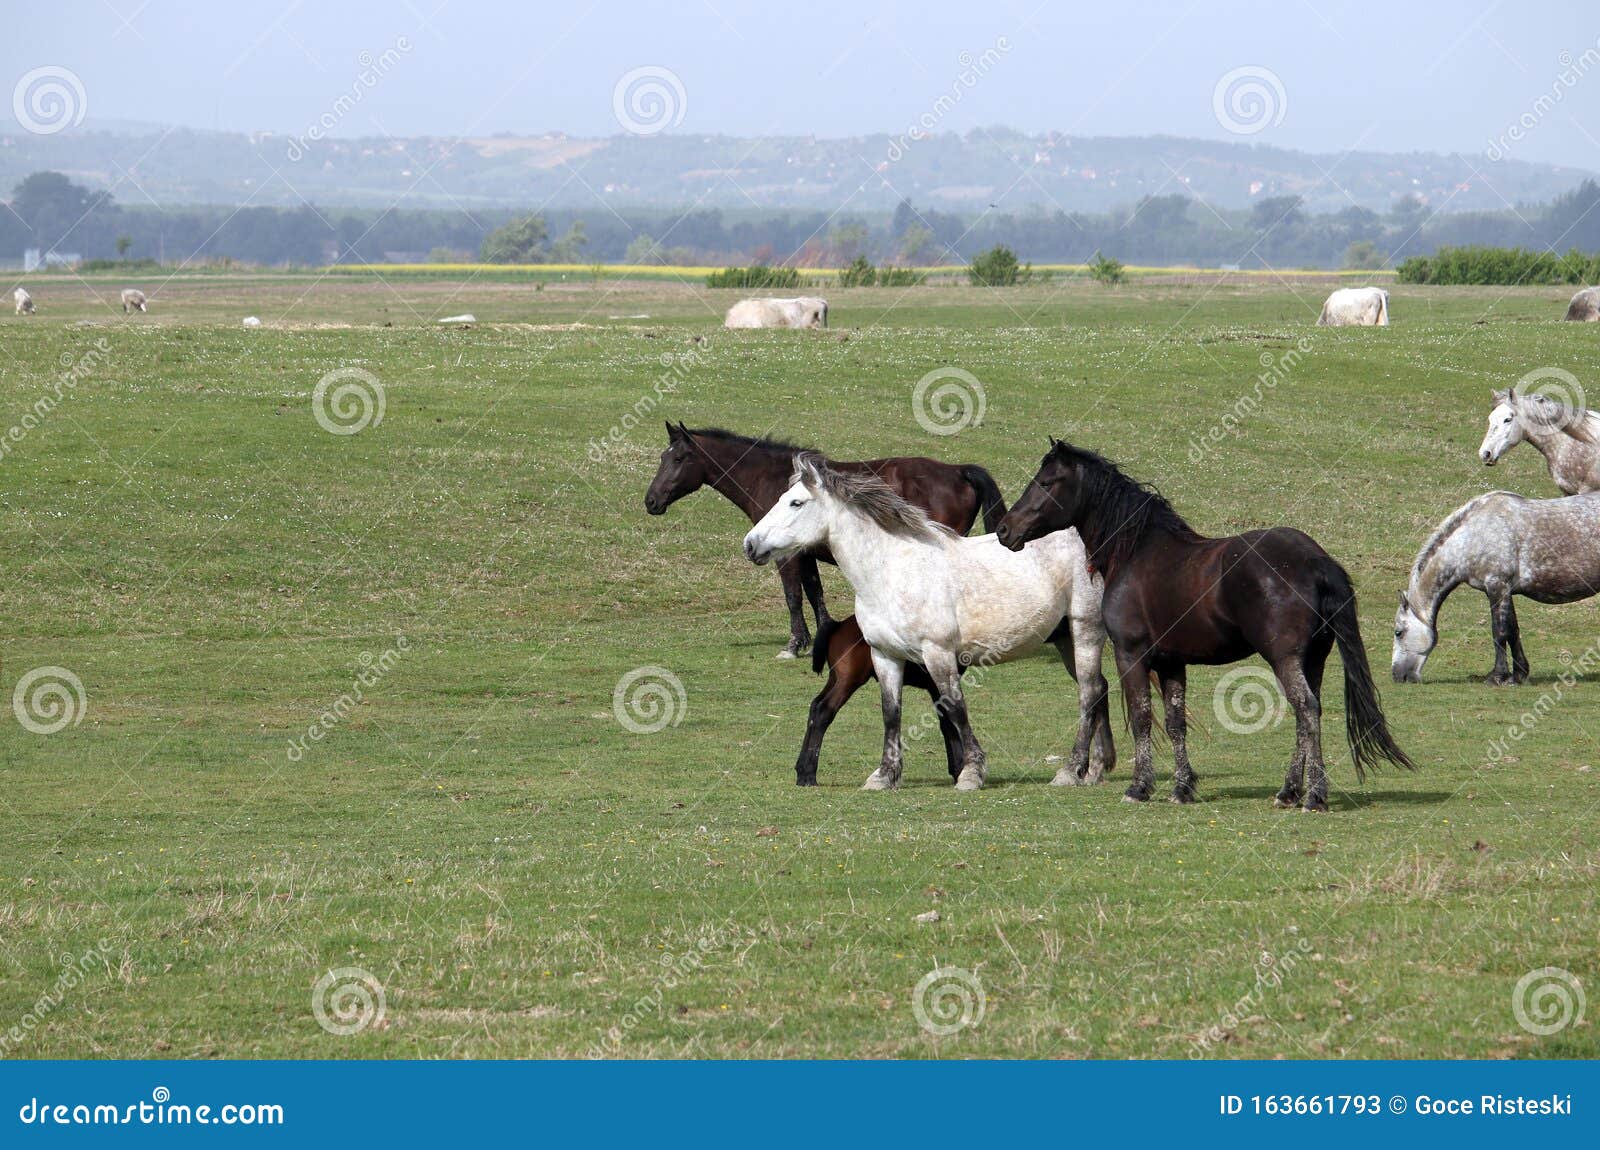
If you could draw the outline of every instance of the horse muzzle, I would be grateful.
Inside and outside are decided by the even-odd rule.
[[[748,535],[743,543],[743,550],[747,559],[759,566],[764,566],[769,562],[773,554],[772,549],[751,539]]]

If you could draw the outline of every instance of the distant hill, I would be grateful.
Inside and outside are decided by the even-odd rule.
[[[428,207],[594,207],[597,199],[620,208],[681,206],[787,208],[887,212],[904,196],[931,209],[972,213],[993,204],[1013,212],[1035,207],[1094,213],[1147,196],[1183,192],[1221,209],[1240,209],[1271,195],[1300,194],[1314,213],[1357,205],[1381,211],[1411,192],[1446,212],[1504,210],[1508,204],[1548,201],[1594,174],[1587,169],[1435,153],[1312,154],[1248,143],[1164,137],[1076,137],[1024,134],[1001,128],[909,140],[882,135],[835,139],[659,135],[583,139],[555,133],[532,137],[361,139],[302,142],[281,134],[238,134],[92,122],[84,127],[44,137],[6,128],[0,138],[0,195],[33,170],[55,169],[94,187],[115,187],[118,199],[175,204],[329,205]]]

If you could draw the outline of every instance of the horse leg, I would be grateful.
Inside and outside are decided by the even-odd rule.
[[[1491,629],[1495,650],[1495,660],[1493,668],[1486,678],[1486,683],[1495,686],[1513,683],[1513,676],[1509,663],[1510,640],[1508,636],[1507,616],[1511,598],[1510,593],[1497,588],[1488,593],[1491,611],[1490,615]]]
[[[1115,760],[1114,746],[1111,741],[1108,704],[1109,688],[1101,667],[1104,632],[1080,621],[1073,624],[1070,636],[1059,636],[1053,641],[1064,665],[1077,684],[1079,701],[1079,725],[1077,735],[1067,764],[1058,770],[1050,785],[1065,786],[1099,783]]]
[[[880,683],[885,732],[882,759],[878,768],[863,785],[863,789],[873,791],[891,790],[898,786],[903,768],[901,737],[901,698],[904,676],[904,662],[872,650],[873,667]]]
[[[932,700],[944,745],[947,761],[947,769],[952,780],[958,780],[964,765],[964,748],[960,732],[949,716],[941,691],[930,679],[925,686]]]
[[[1511,654],[1512,668],[1512,682],[1519,685],[1526,682],[1530,673],[1530,669],[1527,657],[1520,640],[1520,627],[1514,608],[1514,596],[1508,592],[1504,599],[1505,607],[1504,629],[1506,644]]]
[[[1281,687],[1296,716],[1296,739],[1295,762],[1284,788],[1288,792],[1298,769],[1304,769],[1306,788],[1302,801],[1302,809],[1307,812],[1324,812],[1328,811],[1326,770],[1320,745],[1321,721],[1319,690],[1326,653],[1324,649],[1320,661],[1309,657],[1311,653],[1293,655],[1273,666]],[[1279,800],[1286,796],[1280,791]]]
[[[1151,739],[1152,712],[1149,688],[1149,667],[1143,658],[1124,654],[1119,648],[1115,652],[1121,686],[1135,743],[1133,780],[1123,796],[1126,801],[1147,802],[1154,791],[1153,749]]]
[[[986,755],[978,742],[972,729],[961,685],[961,668],[953,652],[925,647],[924,664],[929,675],[940,691],[939,711],[955,728],[961,745],[962,767],[956,779],[956,790],[969,791],[980,789],[986,781]]]
[[[1183,804],[1195,802],[1197,776],[1189,762],[1186,744],[1186,716],[1185,712],[1186,668],[1180,665],[1164,672],[1158,671],[1165,715],[1165,728],[1173,748],[1175,760],[1174,786],[1170,798],[1172,802]]]
[[[801,576],[798,559],[788,559],[777,565],[790,618],[791,636],[787,646],[777,655],[778,659],[792,659],[809,649],[811,640],[804,616],[802,601]]]
[[[829,617],[824,597],[824,592],[816,559],[811,556],[801,556],[798,560],[800,571],[800,578],[803,591],[812,608],[819,634],[824,630]]]
[[[846,651],[836,659],[831,656],[827,683],[811,703],[806,731],[796,766],[796,784],[800,786],[816,786],[820,748],[826,731],[837,714],[860,687],[872,677],[873,670],[869,652],[863,649]]]

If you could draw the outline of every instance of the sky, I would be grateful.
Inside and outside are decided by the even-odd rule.
[[[916,3],[684,0],[675,4],[583,0],[519,3],[502,0],[259,0],[250,4],[188,0],[0,0],[0,119],[49,114],[27,106],[26,94],[61,77],[69,114],[93,124],[113,120],[299,134],[316,125],[332,136],[537,134],[612,135],[629,126],[691,134],[844,136],[927,125],[956,132],[997,125],[1082,136],[1166,134],[1257,142],[1312,151],[1484,151],[1497,143],[1512,157],[1600,170],[1600,7],[1574,3],[1404,2],[1096,3],[920,0]]]

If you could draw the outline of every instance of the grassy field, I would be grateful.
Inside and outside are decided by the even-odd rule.
[[[795,789],[791,769],[816,679],[804,663],[773,660],[787,633],[777,580],[739,555],[744,519],[708,491],[653,519],[641,507],[670,419],[787,435],[847,458],[914,452],[984,463],[1015,498],[1054,433],[1103,451],[1161,487],[1198,529],[1218,533],[1283,522],[1309,531],[1352,571],[1369,652],[1385,682],[1393,605],[1416,549],[1447,511],[1490,486],[1553,496],[1541,459],[1522,447],[1491,473],[1475,460],[1491,389],[1549,365],[1587,376],[1597,361],[1594,329],[1559,323],[1568,290],[1396,289],[1389,330],[1317,330],[1325,282],[1247,279],[834,292],[828,333],[722,333],[727,294],[679,284],[324,279],[309,276],[180,278],[158,286],[149,316],[122,317],[113,279],[34,286],[40,315],[0,321],[0,512],[9,544],[0,555],[0,696],[42,667],[66,670],[69,717],[28,695],[0,723],[0,1044],[6,1056],[461,1056],[1594,1057],[1600,1050],[1592,1018],[1541,1036],[1517,1022],[1518,979],[1547,966],[1596,982],[1600,684],[1555,678],[1600,639],[1597,604],[1520,608],[1534,684],[1491,690],[1486,602],[1470,591],[1449,601],[1426,684],[1383,691],[1393,729],[1422,769],[1355,782],[1342,741],[1342,698],[1326,699],[1334,813],[1315,817],[1270,809],[1292,746],[1292,721],[1235,735],[1213,707],[1221,669],[1197,669],[1190,691],[1201,806],[1122,804],[1132,747],[1107,785],[1088,792],[1047,787],[1076,713],[1060,665],[1042,658],[994,671],[971,699],[991,784],[973,796],[953,792],[935,739],[910,743],[901,792],[860,794],[882,738],[875,694],[861,694],[828,735],[818,789]],[[931,436],[913,415],[913,384],[942,365],[969,370],[984,387],[985,418],[956,436]],[[357,434],[330,434],[314,415],[317,381],[356,368],[382,385],[383,413]],[[613,690],[637,667],[663,667],[683,685],[664,730],[636,734],[617,721]],[[338,1024],[354,1000],[317,992],[320,977],[344,967],[374,1008]],[[973,998],[964,1029],[919,1025],[918,986],[937,1023],[959,990]],[[1509,756],[1490,744],[1544,695],[1549,705]],[[1283,379],[1262,391],[1257,377],[1293,350]],[[850,591],[827,569],[829,601],[844,614]],[[482,322],[468,331],[432,322],[468,310]],[[908,727],[928,709],[908,696]]]

